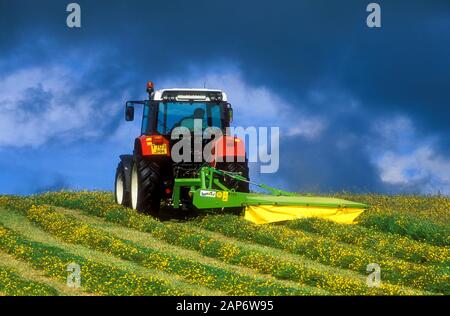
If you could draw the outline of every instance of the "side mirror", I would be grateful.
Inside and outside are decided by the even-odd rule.
[[[125,120],[128,121],[133,121],[134,119],[134,106],[126,104],[125,111]]]
[[[228,109],[228,119],[230,123],[233,121],[233,110],[231,106],[231,104]]]

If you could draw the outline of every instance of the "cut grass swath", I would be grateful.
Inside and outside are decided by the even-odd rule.
[[[76,255],[71,254],[59,248],[41,243],[28,240],[19,234],[1,225],[0,226],[0,248],[15,257],[30,263],[35,269],[42,270],[50,277],[54,277],[62,282],[66,282],[68,273],[67,268],[70,263],[76,263],[81,266],[82,280],[82,284],[83,289],[94,294],[105,295],[179,295],[184,294],[173,288],[167,283],[156,278],[144,278],[134,274],[113,267],[100,264]]]
[[[291,230],[283,226],[267,225],[256,225],[232,215],[212,215],[201,218],[197,223],[199,227],[224,234],[228,236],[277,248],[294,253],[300,254],[329,265],[346,268],[363,273],[370,262],[379,264],[383,272],[383,279],[399,284],[441,293],[450,293],[450,279],[446,268],[432,267],[412,263],[379,254],[375,252],[346,244],[339,243],[328,238],[303,232]]]
[[[190,249],[196,250],[207,256],[218,258],[227,262],[252,268],[259,272],[271,274],[279,278],[284,278],[324,288],[337,293],[346,294],[395,294],[406,293],[401,288],[385,283],[382,288],[366,288],[365,280],[345,277],[333,274],[292,262],[287,262],[270,255],[256,252],[211,238],[185,226],[164,224],[130,210],[113,204],[105,194],[97,193],[96,197],[83,193],[54,193],[45,195],[41,202],[49,203],[60,206],[82,209],[91,214],[104,217],[108,220],[151,233],[154,237],[162,239],[170,243]]]
[[[28,240],[54,246],[64,250],[69,253],[77,255],[94,262],[100,263],[106,266],[113,266],[125,272],[129,272],[145,278],[151,279],[155,277],[181,292],[187,295],[225,295],[222,291],[204,287],[190,283],[185,282],[176,275],[140,265],[137,263],[119,258],[110,254],[92,249],[79,244],[68,243],[47,232],[27,218],[26,215],[19,212],[0,208],[0,223],[11,230],[20,234]],[[17,270],[23,277],[45,283],[59,290],[62,295],[96,295],[93,293],[89,293],[81,288],[68,288],[66,283],[46,276],[42,270],[36,270],[25,261],[17,259],[10,255],[0,251],[0,262]],[[60,212],[73,212],[76,216],[80,215],[79,211],[65,210]],[[97,219],[91,216],[85,216],[84,218]],[[22,268],[28,268],[25,272]],[[84,223],[85,219],[80,220]]]
[[[139,263],[145,266],[163,270],[170,273],[175,273],[187,281],[204,286],[216,288],[234,295],[301,295],[322,294],[322,291],[304,287],[290,288],[278,285],[272,280],[252,278],[219,268],[178,257],[152,249],[139,246],[131,242],[117,238],[100,229],[95,228],[65,215],[55,212],[48,206],[32,207],[28,212],[28,218],[37,223],[45,230],[67,242],[81,244],[90,248],[112,254],[123,259]]]
[[[0,292],[4,293],[4,295],[13,296],[54,296],[58,295],[57,290],[45,284],[38,282],[26,279],[17,274],[14,270],[6,267],[0,266]]]

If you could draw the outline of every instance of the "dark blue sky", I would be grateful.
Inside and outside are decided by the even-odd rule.
[[[29,193],[58,188],[91,189],[111,189],[118,154],[132,151],[133,138],[139,134],[139,124],[124,123],[122,115],[124,100],[145,98],[145,81],[154,80],[158,88],[176,86],[204,86],[225,89],[235,109],[236,125],[281,126],[280,170],[276,174],[258,175],[256,165],[252,169],[252,178],[292,190],[315,191],[333,191],[348,190],[386,192],[450,193],[450,1],[377,1],[381,6],[382,28],[372,30],[366,26],[366,5],[372,1],[221,1],[76,1],[81,5],[82,29],[69,29],[66,25],[66,6],[70,1],[34,1],[0,0],[0,193]]]

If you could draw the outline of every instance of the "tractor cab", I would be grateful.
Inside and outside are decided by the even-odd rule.
[[[154,91],[151,83],[147,89],[149,96],[149,100],[143,101],[128,101],[126,105],[126,120],[130,121],[134,119],[134,104],[139,104],[143,105],[143,113],[141,129],[141,135],[151,135],[158,134],[170,139],[171,135],[175,128],[180,127],[186,127],[189,131],[194,132],[194,126],[196,119],[199,125],[197,128],[201,128],[203,132],[207,128],[219,128],[225,135],[226,129],[231,124],[233,111],[231,106],[227,101],[227,97],[225,93],[219,90],[201,89],[165,89]]]

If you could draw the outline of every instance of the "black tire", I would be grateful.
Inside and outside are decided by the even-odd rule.
[[[237,173],[239,173],[248,180],[249,178],[249,170],[247,161],[245,162],[226,162],[218,163],[216,167],[221,170]],[[228,176],[224,176],[224,179],[223,179],[225,186],[238,192],[249,193],[249,182],[240,181]]]
[[[132,208],[140,212],[147,213],[155,217],[159,217],[161,197],[161,183],[160,166],[153,161],[145,159],[135,156],[133,164],[131,178],[131,204]]]
[[[248,180],[249,178],[249,173],[248,162],[246,161],[244,162],[224,162],[216,164],[216,168],[222,170],[232,172],[239,173]],[[237,192],[249,193],[249,182],[240,181],[228,176],[224,176],[223,182],[228,189],[233,189]],[[234,207],[232,208],[227,208],[226,211],[233,214],[241,215],[244,209],[243,207]]]
[[[115,180],[114,193],[116,203],[117,203],[126,207],[130,207],[131,203],[131,201],[130,192],[126,189],[130,187],[126,181],[125,172],[124,166],[122,162],[120,162],[117,167],[115,176]]]

